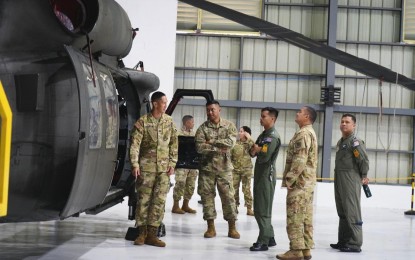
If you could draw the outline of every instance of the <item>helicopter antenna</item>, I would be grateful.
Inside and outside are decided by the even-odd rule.
[[[95,74],[93,64],[92,58],[91,43],[93,43],[93,39],[92,42],[89,37],[89,35],[86,31],[82,31],[84,32],[86,36],[87,42],[86,46],[83,47],[83,51],[87,46],[88,48],[88,53],[91,69],[92,75],[92,79],[94,87],[95,89],[96,87]]]

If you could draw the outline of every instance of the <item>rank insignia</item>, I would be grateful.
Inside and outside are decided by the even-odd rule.
[[[354,155],[357,159],[359,156],[360,155],[358,150],[356,149],[354,149],[353,152]]]

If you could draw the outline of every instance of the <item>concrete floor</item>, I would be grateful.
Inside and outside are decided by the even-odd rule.
[[[85,259],[118,259],[222,259],[226,260],[239,259],[275,259],[276,254],[285,252],[288,248],[289,243],[285,229],[285,189],[276,188],[273,215],[273,224],[276,234],[277,246],[263,252],[250,252],[249,248],[259,234],[255,218],[246,215],[246,209],[240,206],[237,227],[242,239],[236,240],[227,237],[227,223],[223,220],[219,197],[217,197],[218,218],[216,222],[217,237],[210,239],[203,238],[203,234],[206,229],[206,224],[202,219],[202,207],[197,204],[198,195],[191,200],[191,206],[198,210],[197,214],[176,215],[171,213],[172,199],[172,188],[169,194],[166,206],[165,222],[168,236],[162,238],[167,244],[167,248],[158,248],[146,245],[136,246],[124,239],[127,228],[135,224],[127,219],[128,209],[126,202],[111,208],[95,216],[82,214],[79,218],[70,218],[63,221],[54,221],[30,223],[16,223],[0,224],[0,259]],[[319,183],[316,188],[315,197],[314,233],[315,247],[312,251],[313,259],[348,260],[372,259],[381,260],[415,259],[415,216],[408,216],[403,213],[410,209],[411,195],[411,186],[393,186],[371,185],[373,197],[368,199],[363,197],[362,202],[364,237],[363,253],[342,253],[329,247],[329,244],[337,242],[337,232],[338,218],[334,207],[333,183]]]

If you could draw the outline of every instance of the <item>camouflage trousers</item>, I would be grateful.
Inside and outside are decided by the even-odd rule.
[[[253,174],[252,173],[252,169],[248,170],[242,171],[238,171],[234,170],[232,176],[233,174],[233,185],[235,193],[235,201],[237,206],[241,205],[240,204],[239,195],[239,190],[240,184],[242,181],[242,191],[244,195],[245,207],[250,208],[252,208],[253,202],[252,194],[251,189],[251,183]]]
[[[138,178],[136,184],[137,195],[136,220],[136,226],[150,225],[153,226],[158,227],[163,219],[164,216],[166,197],[170,187],[170,179],[166,172],[153,173],[147,172],[141,172],[141,174]]]
[[[180,168],[175,170],[175,185],[173,191],[173,199],[176,201],[180,201],[183,196],[184,201],[185,200],[190,200],[193,194],[194,194],[195,184],[196,179],[198,174],[198,170],[192,169],[184,169]]]
[[[288,190],[287,197],[286,205],[287,217],[287,232],[290,242],[290,249],[295,250],[306,249],[310,249],[314,247],[313,234],[313,192],[308,191],[300,190],[294,188],[294,190]]]
[[[201,197],[203,206],[203,220],[215,219],[217,217],[217,213],[215,207],[216,187],[217,187],[221,201],[224,219],[227,221],[230,220],[237,220],[237,212],[234,195],[234,191],[232,183],[232,172],[210,172],[201,170],[199,173],[198,186],[198,193]]]

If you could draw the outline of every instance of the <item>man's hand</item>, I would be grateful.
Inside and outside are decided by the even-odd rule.
[[[369,179],[367,178],[363,178],[362,180],[362,184],[365,185],[367,185],[369,183]]]
[[[292,185],[290,185],[286,183],[285,183],[287,190],[291,190],[294,189],[290,186]]]
[[[134,167],[132,171],[132,174],[136,179],[139,175],[140,177],[140,168],[138,167]]]
[[[261,147],[256,144],[254,144],[250,150],[250,154],[253,156],[257,154],[261,151],[262,147]]]
[[[167,175],[170,176],[174,174],[174,168],[170,166],[169,166],[167,171]]]

